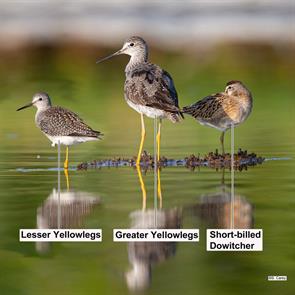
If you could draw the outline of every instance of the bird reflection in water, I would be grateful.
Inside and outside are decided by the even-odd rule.
[[[165,261],[176,253],[176,242],[128,242],[128,256],[131,267],[125,274],[127,284],[129,289],[133,291],[142,291],[146,289],[150,286],[152,277],[152,270],[155,265]],[[167,209],[146,209],[146,196],[147,198],[146,190],[140,167],[137,167],[138,174],[142,192],[142,210],[137,210],[130,213],[131,224],[130,229],[147,229],[151,228],[172,229],[177,229],[181,227],[182,215],[181,210],[177,208]],[[159,185],[158,187],[158,194],[159,192]]]
[[[243,229],[248,229],[253,228],[254,224],[253,211],[253,207],[251,203],[243,196],[235,194],[233,199],[230,191],[227,191],[227,187],[224,183],[224,168],[222,172],[221,186],[218,192],[210,194],[202,195],[200,203],[194,207],[195,213],[203,220],[208,223],[214,228],[219,228],[228,229],[232,228]]]
[[[68,172],[66,169],[64,172],[66,177],[67,189],[60,192],[54,188],[48,197],[41,206],[37,208],[37,229],[73,229],[82,227],[84,218],[90,214],[93,209],[101,203],[100,197],[91,193],[80,191],[70,190],[69,183],[70,185]],[[36,242],[36,251],[42,254],[49,252],[50,242]]]

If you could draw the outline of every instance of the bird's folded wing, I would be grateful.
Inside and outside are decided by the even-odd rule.
[[[210,95],[191,105],[183,108],[183,112],[192,115],[194,118],[199,119],[215,119],[213,118],[218,117],[223,114],[224,114],[223,105],[222,103],[224,99],[225,98],[223,93],[215,93],[217,94]]]
[[[125,84],[125,92],[128,99],[135,104],[146,106],[170,112],[174,112],[179,113],[179,111],[177,95],[172,78],[167,72],[162,70],[158,67],[154,65],[150,64],[138,69],[133,71],[131,77],[127,78]]]
[[[66,109],[59,107],[52,107],[45,112],[42,118],[39,123],[41,130],[47,134],[51,136],[81,136],[98,137],[100,132],[92,130],[88,125],[84,123],[82,119],[76,114]]]

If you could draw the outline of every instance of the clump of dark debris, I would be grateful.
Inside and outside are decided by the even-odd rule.
[[[193,169],[200,166],[207,166],[211,168],[217,169],[224,168],[231,168],[231,153],[219,154],[217,149],[215,152],[210,152],[202,158],[199,156],[191,155],[185,159],[186,163],[185,166]],[[243,151],[244,150],[239,149],[237,153],[234,156],[234,169],[239,171],[246,170],[248,166],[254,166],[260,164],[264,161],[264,157],[259,157],[254,153],[248,154],[247,150]]]
[[[226,168],[231,169],[231,153],[219,154],[218,149],[214,152],[210,152],[202,157],[200,155],[196,156],[193,154],[183,159],[175,160],[177,159],[169,159],[163,156],[161,157],[157,164],[160,167],[168,167],[183,166],[193,170],[197,167],[207,167],[217,169]],[[118,158],[109,159],[105,160],[94,160],[89,163],[85,162],[78,165],[77,168],[79,170],[85,170],[90,168],[115,167],[121,167],[125,166],[134,167],[136,163],[136,157],[130,158],[132,159],[118,157]],[[258,156],[254,153],[247,154],[249,153],[240,149],[234,156],[234,168],[239,171],[246,170],[248,166],[254,166],[258,164],[263,164],[264,158]],[[149,152],[143,151],[141,158],[141,167],[147,170],[154,167],[154,158]]]

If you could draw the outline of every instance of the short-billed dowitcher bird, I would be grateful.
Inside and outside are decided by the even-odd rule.
[[[66,157],[63,168],[68,169],[68,147],[71,145],[101,139],[102,133],[94,130],[86,124],[83,121],[78,115],[71,111],[58,106],[52,106],[49,94],[42,92],[34,94],[32,102],[16,110],[18,111],[34,105],[37,109],[35,117],[35,121],[38,128],[47,136],[54,146],[59,143],[66,146]]]
[[[126,54],[130,56],[130,60],[125,69],[126,78],[125,82],[124,91],[125,99],[130,107],[136,110],[141,116],[141,140],[137,158],[136,165],[140,165],[140,162],[142,150],[146,133],[145,128],[143,115],[152,118],[159,118],[160,120],[157,135],[157,147],[158,161],[160,157],[160,148],[161,122],[163,118],[166,118],[173,122],[179,122],[182,116],[181,112],[178,105],[178,98],[172,77],[164,70],[157,65],[153,64],[148,61],[148,47],[146,43],[141,37],[133,36],[125,41],[122,48],[116,52],[108,56],[97,61],[99,63],[117,55]]]
[[[226,130],[230,128],[233,123],[235,127],[245,121],[251,112],[252,108],[252,96],[250,92],[242,82],[238,81],[231,81],[226,84],[225,90],[226,91],[210,95],[191,105],[183,108],[183,113],[190,114],[203,125],[206,125],[217,129],[222,132],[220,139],[223,153],[224,155],[224,135]]]

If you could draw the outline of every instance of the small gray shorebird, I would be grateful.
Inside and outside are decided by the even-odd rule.
[[[209,126],[217,129],[222,132],[220,139],[223,153],[224,155],[224,135],[227,129],[231,128],[231,124],[238,125],[245,121],[250,114],[252,109],[253,101],[251,93],[242,82],[233,80],[228,82],[224,92],[222,92],[210,95],[191,105],[183,108],[183,113],[189,114],[195,118],[200,124]]]
[[[173,80],[169,73],[162,69],[157,65],[153,64],[148,61],[148,47],[146,43],[141,37],[134,36],[127,39],[124,43],[122,48],[116,52],[108,56],[97,61],[99,63],[115,56],[125,54],[130,56],[130,60],[125,69],[126,78],[124,88],[124,94],[127,104],[141,115],[141,140],[137,158],[136,165],[140,165],[140,162],[142,150],[146,133],[143,115],[152,118],[160,118],[157,136],[157,147],[158,161],[160,157],[161,122],[163,118],[166,118],[173,122],[179,122],[183,116],[178,104],[178,97]]]
[[[49,139],[52,143],[53,147],[60,142],[62,144],[66,146],[66,157],[63,168],[68,169],[68,159],[69,149],[68,147],[72,145],[89,141],[99,140],[104,135],[100,132],[94,130],[86,124],[83,121],[78,115],[71,111],[58,106],[52,106],[49,94],[42,92],[34,94],[32,102],[16,110],[18,111],[33,106],[37,107],[37,111],[35,117],[35,122],[37,126]]]

